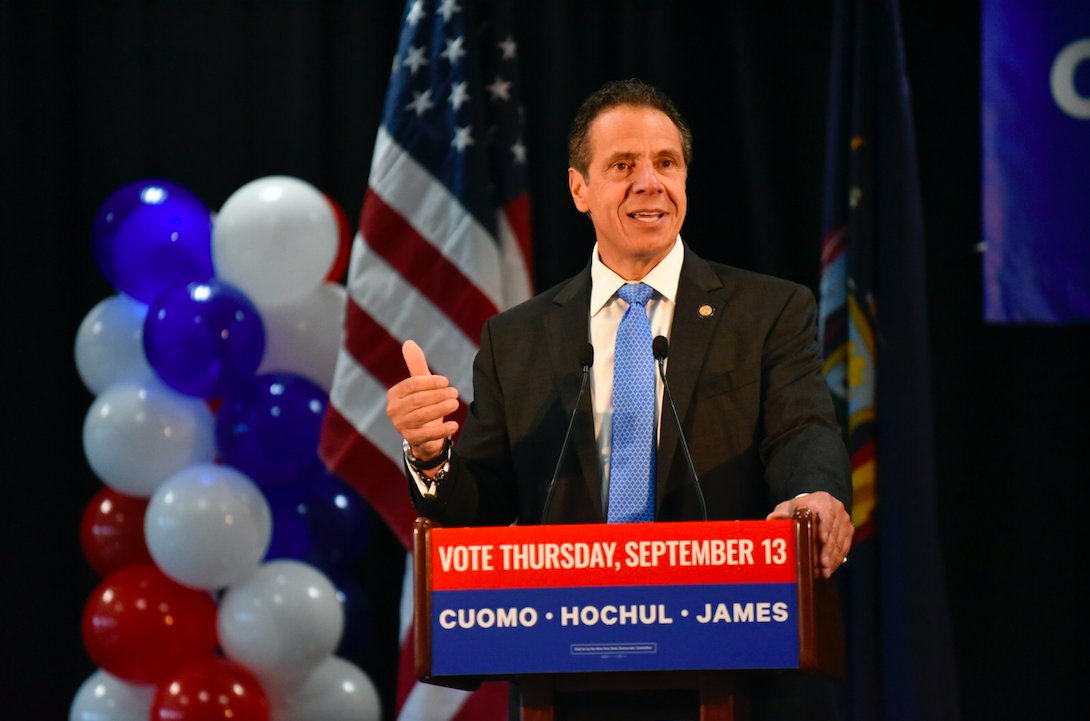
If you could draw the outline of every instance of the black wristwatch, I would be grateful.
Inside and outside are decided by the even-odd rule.
[[[412,455],[411,446],[406,439],[402,441],[403,455],[407,465],[418,479],[424,483],[424,487],[421,492],[425,499],[432,500],[437,497],[439,486],[446,477],[450,470],[450,461],[452,441],[449,436],[445,441],[443,448],[436,457],[428,461],[420,461]],[[438,468],[437,472],[430,478],[425,477],[423,471]]]
[[[411,467],[418,472],[433,469],[449,461],[450,453],[452,446],[452,439],[448,435],[441,450],[434,458],[426,461],[422,461],[413,456],[411,446],[408,441],[403,439],[402,445],[405,462]]]

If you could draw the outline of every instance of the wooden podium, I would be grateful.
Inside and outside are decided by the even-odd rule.
[[[841,677],[845,652],[840,611],[833,585],[816,571],[816,528],[808,510],[800,511],[792,521],[736,521],[471,528],[443,528],[426,518],[417,519],[414,529],[414,606],[416,675],[421,682],[473,690],[483,681],[518,681],[522,721],[557,721],[557,696],[576,692],[675,689],[698,692],[700,721],[741,721],[747,717],[745,690],[746,675],[758,670],[792,669]]]

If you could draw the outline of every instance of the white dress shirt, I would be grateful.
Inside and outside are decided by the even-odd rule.
[[[602,477],[602,498],[603,508],[607,507],[610,462],[614,355],[616,335],[620,321],[629,305],[615,293],[625,283],[643,282],[656,291],[647,305],[652,337],[662,335],[669,340],[684,254],[684,248],[679,235],[672,249],[654,268],[638,281],[627,281],[603,264],[599,257],[597,244],[593,247],[591,263],[590,340],[594,348],[594,362],[589,384],[594,414],[594,431],[597,443]],[[660,428],[663,389],[656,365],[656,427]]]

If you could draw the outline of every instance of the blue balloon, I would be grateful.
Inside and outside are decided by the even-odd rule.
[[[225,397],[217,413],[215,430],[217,447],[222,460],[247,474],[264,490],[295,483],[322,465],[317,453],[323,414],[328,403],[328,394],[321,386],[301,375],[288,372],[270,372],[256,375],[240,383]]]
[[[265,330],[260,314],[246,295],[236,288],[214,278],[204,282],[193,282],[168,288],[158,295],[149,306],[143,330],[143,344],[148,363],[165,383],[182,394],[207,399],[221,398],[234,388],[253,378],[265,351]]]
[[[272,539],[265,559],[290,558],[309,563],[331,576],[357,571],[366,551],[371,531],[372,511],[362,496],[344,481],[321,467],[295,485],[266,492],[273,519]]]
[[[263,491],[270,508],[273,528],[270,543],[264,560],[291,559],[306,561],[313,543],[310,531],[308,512],[309,508],[305,498],[305,493],[300,492],[302,484],[281,488],[265,488]]]
[[[147,304],[151,302],[166,288],[188,282],[209,280],[214,274],[211,244],[213,220],[208,207],[192,192],[180,185],[162,179],[147,179],[130,183],[114,191],[101,205],[93,225],[93,251],[99,270],[116,289]]]

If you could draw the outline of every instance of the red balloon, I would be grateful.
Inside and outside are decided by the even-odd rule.
[[[151,706],[150,721],[267,721],[270,713],[266,694],[257,679],[237,662],[221,658],[210,658],[181,667],[162,681],[157,688]]]
[[[350,258],[350,254],[353,237],[353,231],[342,208],[332,197],[325,194],[325,198],[334,212],[339,235],[338,253],[326,277],[327,282],[344,282]]]
[[[144,534],[144,515],[150,499],[124,495],[108,487],[103,487],[91,500],[85,509],[81,520],[80,535],[81,544],[85,557],[93,569],[103,578],[126,566],[153,562],[147,547]]]
[[[214,656],[217,647],[216,624],[217,605],[208,592],[185,587],[169,578],[153,564],[140,564],[119,569],[99,584],[85,606],[82,622],[83,641],[90,656],[98,667],[123,680],[140,684],[156,683],[182,665]]]

